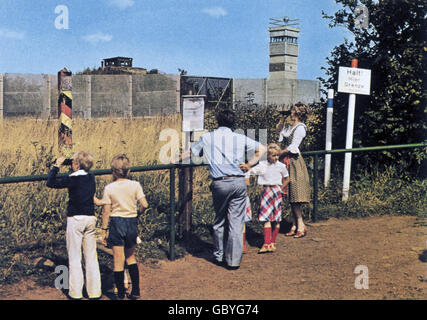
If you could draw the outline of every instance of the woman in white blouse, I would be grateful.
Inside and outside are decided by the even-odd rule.
[[[290,236],[294,236],[294,238],[299,238],[303,237],[308,233],[302,217],[302,204],[310,202],[310,197],[311,193],[308,174],[305,162],[301,154],[302,143],[306,135],[306,126],[304,123],[307,117],[309,110],[305,104],[299,102],[291,107],[291,117],[292,126],[284,126],[284,116],[280,121],[277,127],[277,131],[279,134],[279,142],[285,142],[285,148],[280,151],[281,159],[284,157],[289,157],[289,201],[291,205],[292,215],[292,226],[290,231],[285,235]]]

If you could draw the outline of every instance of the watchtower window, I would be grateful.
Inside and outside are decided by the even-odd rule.
[[[297,41],[298,38],[294,37],[284,36],[278,36],[276,37],[270,37],[270,43],[275,43],[286,42],[295,44],[299,43]]]

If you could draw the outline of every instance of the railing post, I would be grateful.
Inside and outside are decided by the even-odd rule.
[[[173,261],[175,258],[175,168],[173,167],[174,168],[170,168],[170,246],[169,259]]]
[[[312,216],[313,222],[316,222],[318,207],[318,161],[318,154],[314,154],[314,159],[313,186],[313,212]]]

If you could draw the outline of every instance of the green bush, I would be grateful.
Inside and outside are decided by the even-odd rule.
[[[282,117],[279,112],[276,106],[259,106],[255,107],[241,106],[235,109],[236,121],[234,129],[243,129],[250,137],[252,133],[247,131],[249,129],[255,129],[255,138],[259,140],[259,129],[267,129],[267,143],[277,143],[278,139],[278,135],[276,133],[276,127]],[[304,142],[304,150],[318,150],[323,144],[323,128],[324,108],[319,104],[311,104],[310,107],[311,111],[305,124],[307,125],[307,135]],[[218,125],[215,116],[217,110],[205,110],[205,121],[204,125],[206,130],[214,130]],[[287,117],[286,121],[290,124],[290,117]]]
[[[351,181],[349,199],[345,202],[342,201],[342,179],[332,179],[328,188],[320,187],[319,194],[319,215],[320,219],[330,217],[363,217],[377,215],[413,215],[423,217],[427,215],[426,205],[427,201],[427,180],[413,180],[406,177],[402,177],[397,174],[397,170],[393,167],[389,167],[383,171],[367,172],[358,175]]]

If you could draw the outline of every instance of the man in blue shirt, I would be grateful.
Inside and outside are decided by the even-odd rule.
[[[242,237],[245,209],[245,202],[247,189],[244,178],[244,172],[248,170],[255,165],[266,151],[266,147],[242,134],[234,133],[231,129],[234,124],[235,116],[233,110],[221,110],[217,115],[218,129],[204,134],[199,139],[191,148],[191,153],[199,157],[203,155],[207,161],[209,170],[213,181],[210,187],[212,194],[214,207],[216,214],[213,227],[214,233],[214,252],[215,262],[222,265],[225,261],[229,269],[237,269],[241,263],[243,241]],[[252,158],[248,163],[244,163],[246,154],[253,154]],[[180,160],[190,157],[190,149],[181,156]]]

